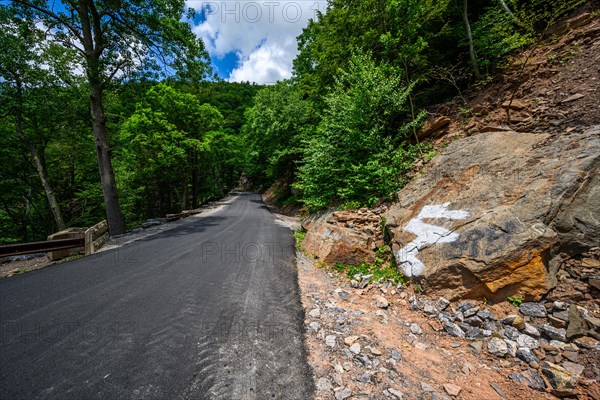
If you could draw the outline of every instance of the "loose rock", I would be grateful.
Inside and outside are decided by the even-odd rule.
[[[548,315],[546,309],[543,304],[532,302],[524,302],[519,306],[519,310],[523,315],[533,317],[544,318]]]
[[[499,357],[504,357],[508,352],[507,344],[501,339],[494,337],[488,343],[488,349],[489,353]]]

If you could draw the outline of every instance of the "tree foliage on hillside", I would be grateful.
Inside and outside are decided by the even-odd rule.
[[[428,144],[419,144],[416,132],[423,117],[422,108],[459,95],[484,75],[490,75],[514,51],[541,39],[549,27],[584,1],[550,0],[390,0],[367,0],[359,1],[331,0],[326,10],[311,21],[298,38],[299,53],[294,62],[294,77],[289,81],[259,92],[254,108],[248,112],[243,130],[250,145],[255,168],[249,170],[250,176],[260,184],[276,182],[280,186],[291,186],[298,189],[292,193],[281,191],[280,196],[291,196],[312,210],[338,205],[368,205],[398,189],[403,185],[413,162]],[[307,110],[311,118],[300,118],[293,110]]]

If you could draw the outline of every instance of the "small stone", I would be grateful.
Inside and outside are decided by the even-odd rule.
[[[431,347],[427,344],[420,342],[416,342],[414,345],[417,350],[424,351],[430,348]]]
[[[443,386],[444,390],[451,396],[457,397],[460,392],[461,392],[462,388],[456,385],[449,383],[445,383]]]
[[[435,315],[437,312],[435,308],[429,304],[426,304],[423,309],[423,312],[428,315]]]
[[[382,309],[386,309],[389,307],[389,303],[385,297],[381,296],[377,296],[375,300],[376,300],[376,305],[377,307]]]
[[[572,362],[575,363],[579,362],[579,353],[576,351],[568,351],[565,349],[562,354],[563,357]]]
[[[310,329],[316,332],[317,331],[320,329],[320,323],[315,321],[314,321],[310,323],[309,326]]]
[[[456,308],[456,311],[464,312],[464,311],[469,309],[476,308],[475,304],[472,303],[467,301],[464,301],[460,303],[459,304]]]
[[[461,322],[464,321],[464,316],[462,312],[460,311],[456,311],[454,314],[455,320],[457,320]]]
[[[352,396],[352,391],[349,389],[345,387],[339,387],[334,389],[334,393],[336,400],[344,400]]]
[[[542,363],[541,367],[543,374],[547,377],[551,384],[554,389],[561,390],[566,390],[574,389],[577,384],[577,379],[568,371],[564,368],[558,365],[550,363],[546,361]]]
[[[472,316],[476,315],[479,310],[477,307],[475,307],[463,311],[463,316],[466,318],[472,317]]]
[[[573,362],[568,361],[564,361],[562,364],[563,367],[573,375],[577,377],[580,376],[583,372],[585,368],[584,366]]]
[[[557,311],[553,312],[553,317],[557,318],[566,322],[570,321],[569,320],[569,314],[568,310],[565,310],[561,311]]]
[[[510,315],[500,320],[500,323],[504,325],[512,325],[513,320],[519,316],[516,315]]]
[[[463,321],[467,324],[471,326],[482,327],[483,325],[483,320],[480,318],[476,316],[472,316],[467,318]]]
[[[322,377],[317,380],[316,387],[317,391],[329,391],[333,390],[333,386],[330,381],[329,379]]]
[[[343,386],[344,384],[343,378],[342,377],[340,373],[334,373],[332,377],[337,386]]]
[[[479,354],[482,350],[483,342],[479,341],[475,341],[468,344],[473,349],[475,353]]]
[[[426,383],[422,381],[420,382],[421,388],[424,392],[434,392],[437,390],[433,388],[433,387]]]
[[[572,304],[569,309],[569,323],[566,332],[566,337],[570,339],[581,337],[586,335],[588,330],[587,328],[587,324],[576,305]]]
[[[516,357],[517,355],[517,351],[518,347],[516,342],[513,341],[508,339],[504,339],[505,343],[507,344],[508,354],[512,357]]]
[[[369,358],[369,357],[364,354],[361,353],[356,355],[355,358],[365,366],[367,367],[371,367],[372,366],[372,362]]]
[[[553,304],[553,308],[551,308],[555,311],[563,311],[568,309],[569,307],[568,303],[559,301],[555,301]]]
[[[564,329],[556,328],[546,324],[547,325],[543,325],[539,326],[540,331],[550,338],[551,339],[566,342],[567,339],[566,334],[566,330]]]
[[[359,283],[355,280],[351,280],[350,283],[351,287],[357,289],[359,288]]]
[[[445,310],[450,304],[450,302],[446,299],[442,297],[440,297],[437,301],[435,305],[435,308],[439,311],[441,312]]]
[[[546,309],[543,304],[532,302],[524,302],[519,306],[519,310],[523,315],[533,317],[545,318],[547,315]]]
[[[448,321],[453,322],[455,318],[450,314],[444,311],[442,312],[440,312],[437,317],[441,322],[445,322]]]
[[[348,346],[350,346],[359,339],[359,338],[360,337],[352,335],[354,336],[349,336],[344,339],[344,343]]]
[[[325,339],[326,345],[330,347],[335,347],[336,343],[336,336],[334,335],[327,335]]]
[[[578,338],[574,340],[574,343],[579,346],[586,349],[595,349],[593,348],[600,350],[599,345],[600,342],[590,337],[585,336],[587,337],[584,337]]]
[[[373,276],[372,274],[368,274],[370,275],[366,275],[362,276],[361,282],[358,285],[360,289],[364,289],[370,282],[370,281]]]
[[[313,309],[307,314],[311,317],[315,318],[319,318],[321,315],[320,310],[317,308]]]
[[[413,311],[418,311],[421,309],[422,305],[423,304],[419,301],[417,299],[415,296],[411,296],[409,299],[410,309]]]
[[[561,319],[557,318],[552,315],[548,315],[548,320],[552,326],[553,326],[556,328],[567,328],[567,322]]]
[[[362,383],[369,383],[371,382],[372,374],[368,373],[363,373],[356,378],[356,380]]]
[[[388,393],[394,397],[395,399],[402,400],[403,396],[402,392],[400,392],[400,391],[390,387],[390,388],[387,389]]]
[[[452,336],[461,338],[465,338],[465,334],[463,330],[458,326],[455,324],[451,322],[448,321],[444,323],[444,329],[448,334]]]
[[[517,357],[522,360],[529,364],[529,363],[533,362],[537,362],[539,361],[537,358],[529,348],[518,348],[517,353]]]
[[[534,338],[539,338],[541,335],[538,329],[533,326],[529,324],[525,324],[525,326],[523,330],[524,333]]]
[[[576,93],[560,101],[560,103],[565,103],[575,101],[576,101],[586,96],[580,93]]]
[[[483,320],[496,320],[492,313],[489,310],[485,309],[477,312],[477,316]]]
[[[391,351],[391,358],[397,361],[400,361],[402,358],[401,354],[397,351],[393,349]]]
[[[543,379],[536,371],[532,370],[528,370],[521,373],[512,373],[508,375],[509,378],[521,384],[525,384],[532,389],[539,391],[544,392],[546,388],[546,385]]]
[[[343,374],[345,372],[343,366],[338,364],[336,364],[334,368],[337,373]]]
[[[520,334],[520,332],[515,328],[511,326],[505,326],[503,332],[502,330],[502,335],[506,338],[511,340],[516,341]]]
[[[534,349],[538,348],[540,345],[538,341],[530,336],[524,334],[520,334],[517,338],[516,342],[519,348],[523,348]]]
[[[412,333],[416,335],[420,335],[423,333],[422,329],[418,324],[414,323],[410,325],[410,329],[411,333]]]
[[[369,347],[369,351],[372,352],[370,353],[376,356],[381,356],[382,354],[381,350],[375,347]]]
[[[352,353],[357,354],[359,354],[361,351],[361,347],[359,343],[355,343],[349,347],[349,349]]]
[[[477,327],[473,327],[466,332],[466,338],[471,339],[477,339],[483,337],[482,331]]]
[[[549,343],[549,345],[554,347],[560,350],[563,350],[565,346],[565,343],[557,340],[551,340]]]
[[[487,345],[489,353],[498,357],[504,357],[508,352],[507,344],[502,340],[502,339],[494,337],[489,341]]]
[[[498,384],[493,383],[489,385],[496,391],[496,392],[500,397],[505,398],[506,396],[505,392],[504,392]]]

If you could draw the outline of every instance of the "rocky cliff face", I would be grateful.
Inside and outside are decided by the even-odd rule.
[[[427,170],[399,193],[399,202],[386,212],[387,227],[397,265],[408,275],[421,281],[427,290],[439,292],[449,298],[480,297],[491,299],[505,299],[509,294],[537,301],[556,284],[556,273],[566,256],[578,254],[600,243],[600,186],[599,182],[600,152],[600,127],[596,126],[583,133],[553,136],[512,132],[494,132],[484,133],[454,142],[435,158]]]

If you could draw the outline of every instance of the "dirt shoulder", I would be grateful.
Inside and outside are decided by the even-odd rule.
[[[411,311],[410,298],[415,294],[409,289],[399,289],[380,284],[370,284],[362,289],[353,289],[348,278],[316,265],[314,260],[298,252],[298,275],[302,301],[305,310],[306,344],[317,391],[315,399],[443,399],[452,398],[477,400],[484,399],[554,399],[549,384],[543,383],[547,389],[533,390],[526,384],[519,383],[508,376],[529,376],[530,367],[526,363],[510,358],[500,358],[488,353],[487,340],[471,340],[452,337],[444,331],[440,322],[435,316],[426,317],[421,310]],[[600,395],[600,385],[592,380],[583,380],[580,384],[579,399],[591,399]],[[499,319],[517,310],[505,302],[488,308]]]

